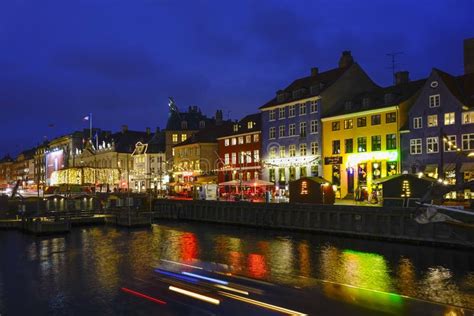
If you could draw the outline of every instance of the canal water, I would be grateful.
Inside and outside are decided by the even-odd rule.
[[[0,315],[46,314],[50,315],[79,314],[144,314],[151,311],[141,305],[132,307],[130,300],[125,299],[119,289],[136,281],[147,279],[154,267],[162,266],[167,262],[178,262],[250,278],[301,290],[316,288],[327,298],[347,304],[387,305],[394,309],[404,296],[415,298],[420,302],[427,301],[474,309],[474,252],[467,250],[452,250],[421,246],[363,240],[294,232],[276,231],[195,223],[161,222],[149,229],[129,230],[106,226],[81,228],[74,228],[70,234],[59,236],[36,237],[15,231],[0,231]]]

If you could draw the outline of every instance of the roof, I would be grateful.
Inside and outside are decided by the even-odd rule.
[[[424,180],[430,182],[437,182],[437,179],[425,176],[421,177],[421,179],[418,175],[412,174],[398,174],[394,175],[378,179],[374,180],[374,183],[381,184],[379,183],[384,183],[390,181],[400,178],[404,178],[404,179],[408,178]]]
[[[336,68],[313,75],[301,78],[295,80],[283,90],[278,91],[277,94],[286,93],[286,97],[280,101],[275,97],[259,108],[261,110],[275,106],[280,104],[284,104],[293,101],[319,95],[326,89],[339,79],[351,66],[347,67]],[[304,88],[298,96],[293,97],[293,91],[296,91]],[[315,87],[312,90],[311,87]]]
[[[13,162],[13,160],[9,155],[5,155],[4,157],[0,159],[0,163]]]
[[[233,123],[229,121],[223,121],[220,125],[208,127],[199,131],[190,137],[185,141],[175,145],[172,147],[177,147],[187,145],[198,143],[217,143],[217,138],[218,138],[228,133],[233,128]]]
[[[22,155],[24,156],[24,159],[33,159],[34,157],[35,151],[36,153],[36,148],[30,148],[32,149],[25,150],[20,153],[19,156]]]
[[[103,138],[99,138],[99,142],[103,141],[107,142],[114,143],[116,152],[127,153],[132,153],[135,147],[135,144],[140,141],[140,142],[144,143],[148,142],[151,138],[151,134],[146,132],[126,130],[112,134],[105,134]]]
[[[147,153],[156,153],[165,152],[166,148],[165,143],[165,135],[164,131],[157,131],[148,142]]]
[[[205,127],[215,122],[215,119],[211,119],[201,113],[201,110],[197,106],[189,107],[188,112],[182,112],[170,110],[166,126],[166,130],[197,130],[201,129],[200,126],[200,122],[203,121],[205,122]],[[183,126],[182,123],[184,121],[186,122],[186,126]]]
[[[261,131],[261,113],[254,113],[256,114],[251,114],[246,116],[242,119],[239,121],[232,124],[232,129],[226,129],[220,137],[223,137],[236,135],[248,133],[257,131]],[[235,129],[235,125],[238,125],[238,129],[236,131]],[[254,122],[252,123],[250,128],[248,123],[251,123],[249,122]]]
[[[456,77],[449,74],[436,68],[432,68],[439,76],[443,81],[452,94],[463,104],[469,107],[474,107],[474,73],[466,74]]]
[[[419,80],[406,82],[386,87],[376,87],[372,90],[361,93],[349,99],[345,99],[340,103],[332,108],[324,117],[328,117],[359,112],[363,111],[386,108],[387,107],[393,106],[405,101],[417,93],[422,87],[426,79],[421,79]],[[386,95],[390,96],[386,100]],[[365,104],[365,106],[363,102],[369,102]]]

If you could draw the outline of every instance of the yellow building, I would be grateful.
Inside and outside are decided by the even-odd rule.
[[[379,88],[373,91],[362,94],[346,101],[341,111],[332,113],[322,119],[323,141],[322,139],[323,176],[337,186],[337,192],[336,197],[341,198],[365,197],[373,191],[373,180],[400,173],[400,128],[405,124],[408,109],[414,100],[414,96],[421,86],[423,80],[408,82],[408,73],[397,73],[397,84],[387,88]]]

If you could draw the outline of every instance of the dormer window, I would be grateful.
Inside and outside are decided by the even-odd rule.
[[[310,88],[310,92],[312,95],[316,95],[319,94],[319,86],[313,85],[315,86],[311,86]]]
[[[346,101],[345,104],[344,109],[347,110],[351,110],[352,108],[352,101]]]
[[[280,92],[282,93],[277,93],[277,102],[284,102],[285,100],[285,96],[286,96],[284,92]]]
[[[233,131],[236,132],[238,131],[239,127],[239,125],[238,124],[234,124],[233,127]]]
[[[202,128],[200,129],[205,128],[205,121],[201,120],[199,123],[199,128]]]
[[[384,103],[387,104],[391,102],[392,102],[393,96],[391,93],[388,93],[384,95]]]
[[[254,126],[254,122],[253,121],[249,121],[247,125],[248,130],[249,129],[252,129]]]
[[[364,97],[366,98],[363,98],[362,103],[362,107],[364,108],[368,108],[370,105],[370,99],[368,97]]]
[[[187,121],[181,121],[181,129],[187,129]]]

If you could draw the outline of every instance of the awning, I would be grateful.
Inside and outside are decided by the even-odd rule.
[[[438,167],[438,165],[436,164],[427,164],[425,168],[424,173],[435,173]]]
[[[232,181],[222,182],[217,185],[222,186],[238,186],[240,185],[240,181],[236,180],[230,180]]]
[[[272,182],[265,181],[260,179],[256,179],[256,180],[249,181],[245,181],[242,183],[246,186],[272,186],[276,185]]]
[[[454,163],[450,163],[448,164],[444,164],[443,168],[444,172],[447,172],[454,171],[456,167],[456,164]]]
[[[474,162],[469,162],[465,163],[462,163],[460,170],[460,172],[462,172],[473,171],[474,173]]]

